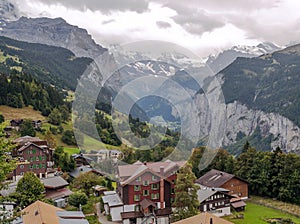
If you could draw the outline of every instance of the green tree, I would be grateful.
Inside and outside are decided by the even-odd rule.
[[[11,151],[14,146],[10,141],[3,137],[4,135],[3,131],[3,127],[0,127],[0,190],[7,185],[6,184],[4,181],[6,180],[8,174],[12,173],[12,172],[16,167],[16,161],[12,159],[10,155]]]
[[[101,185],[103,183],[104,179],[104,178],[95,174],[91,172],[87,172],[89,173],[81,174],[73,181],[73,185],[75,188],[83,190],[85,193],[88,197],[91,191],[93,186],[97,185]]]
[[[43,183],[35,175],[33,172],[26,172],[22,178],[18,182],[16,190],[18,202],[19,203],[21,207],[25,207],[33,203],[38,200],[41,200],[43,197],[43,192],[45,191]]]
[[[66,130],[63,134],[61,139],[62,139],[63,142],[69,145],[76,145],[77,143],[75,137],[74,132],[70,130]]]
[[[88,199],[87,195],[83,192],[77,191],[79,192],[76,192],[71,195],[70,196],[68,200],[69,204],[78,208],[81,206],[79,205],[84,205],[86,204]]]
[[[56,167],[60,168],[63,172],[69,172],[73,171],[75,167],[75,163],[74,159],[72,159],[66,151],[65,153],[63,147],[57,147],[54,152],[53,155],[54,162]]]
[[[62,119],[60,111],[56,108],[54,108],[51,112],[48,117],[49,120],[49,124],[50,123],[54,125],[60,125],[62,121]]]
[[[175,208],[175,209],[173,217],[174,221],[175,221],[187,218],[196,215],[198,212],[199,203],[197,195],[197,191],[200,187],[194,184],[196,178],[193,172],[192,173],[192,168],[191,164],[187,163],[185,166],[180,169],[177,175],[177,180],[175,190],[175,200],[173,204]]]
[[[24,120],[22,124],[20,126],[20,132],[21,136],[26,136],[26,135],[34,137],[36,134],[35,128],[34,128],[32,120],[28,119]]]
[[[70,112],[67,106],[65,105],[61,106],[59,108],[61,115],[61,117],[62,121],[66,122],[69,121],[70,117]]]
[[[56,142],[53,135],[50,130],[47,130],[45,134],[44,139],[45,140],[47,141],[49,147],[53,149],[56,148]]]

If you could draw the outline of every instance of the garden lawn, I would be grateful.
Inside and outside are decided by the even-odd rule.
[[[64,147],[64,151],[68,153],[70,156],[74,154],[78,154],[80,151],[80,149],[78,148],[70,148]]]
[[[266,207],[256,204],[252,203],[249,201],[247,201],[246,211],[244,213],[244,219],[233,219],[233,216],[229,216],[225,218],[225,219],[234,223],[235,224],[268,224],[268,222],[264,220],[274,218],[291,218],[296,224],[300,224],[300,218],[298,218],[289,214],[281,212],[281,211]]]

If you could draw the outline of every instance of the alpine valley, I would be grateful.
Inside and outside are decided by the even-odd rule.
[[[266,42],[255,46],[238,46],[210,56],[206,61],[220,84],[225,98],[226,124],[225,136],[222,140],[222,146],[234,154],[239,154],[243,144],[247,141],[256,148],[261,150],[270,151],[278,146],[287,152],[295,152],[300,154],[300,93],[299,89],[300,77],[300,45],[294,45],[287,48]],[[0,42],[1,55],[8,55],[10,59],[1,61],[1,73],[7,75],[13,68],[29,73],[46,85],[56,86],[57,91],[68,90],[74,91],[81,75],[90,63],[100,55],[111,52],[94,41],[86,30],[69,24],[61,18],[34,18],[21,17],[11,4],[3,1],[0,6],[1,19]],[[192,97],[193,103],[204,109],[200,113],[182,99],[181,104],[191,113],[198,113],[197,119],[190,122],[196,123],[204,140],[208,137],[212,120],[208,109],[208,105],[204,91],[199,91],[199,86],[188,72],[175,65],[184,62],[190,70],[200,68],[199,65],[178,55],[161,55],[162,61],[146,60],[139,60],[145,56],[134,53],[126,56],[132,58],[133,63],[124,66],[107,81],[104,100],[100,99],[105,104],[110,104],[111,97],[115,97],[122,87],[133,80],[143,76],[158,76],[171,78],[175,82],[180,84]],[[174,128],[177,128],[180,123],[179,114],[169,102],[157,97],[149,97],[138,102],[131,114],[135,117],[140,116],[141,120],[149,121],[153,118],[162,118]],[[210,85],[210,80],[202,80],[204,85]],[[174,93],[177,91],[176,86],[172,86]],[[100,105],[98,109],[103,109]]]

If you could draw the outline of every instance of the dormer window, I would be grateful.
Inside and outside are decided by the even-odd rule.
[[[149,181],[148,180],[144,180],[143,183],[144,186],[148,186],[149,185]]]
[[[153,175],[152,174],[152,179],[153,181],[157,180],[157,176]]]

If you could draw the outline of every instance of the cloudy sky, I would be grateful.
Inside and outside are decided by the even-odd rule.
[[[182,0],[50,0],[14,0],[20,11],[31,17],[45,16],[50,17],[62,17],[69,23],[87,29],[97,42],[106,47],[112,44],[118,44],[141,40],[159,40],[172,42],[192,50],[199,55],[204,56],[235,45],[255,45],[264,41],[270,41],[279,45],[285,45],[290,43],[300,42],[300,1],[296,0],[193,0],[186,1]]]

